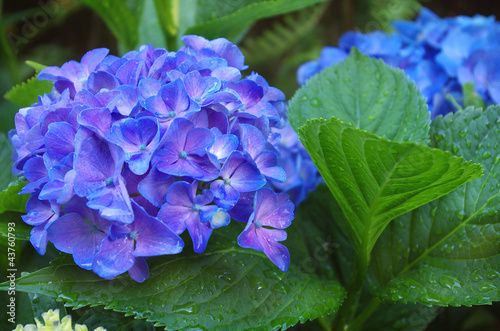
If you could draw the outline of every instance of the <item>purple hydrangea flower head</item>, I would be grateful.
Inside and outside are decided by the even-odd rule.
[[[290,259],[289,253],[286,247],[277,242],[286,240],[287,236],[284,229],[290,226],[293,216],[294,206],[286,194],[277,194],[268,188],[262,188],[256,192],[254,203],[254,211],[250,217],[245,229],[238,238],[238,244],[243,247],[248,248],[252,248],[258,251],[263,251],[273,263],[277,265],[282,271],[286,271],[289,267]]]
[[[247,68],[244,64],[244,57],[241,51],[234,45],[227,40],[223,38],[221,38],[210,41],[202,37],[190,35],[182,37],[182,39],[186,45],[180,49],[182,51],[190,48],[191,49],[197,52],[199,51],[203,51],[204,49],[211,50],[217,54],[217,56],[226,60],[229,66],[234,67],[239,70],[243,70]]]
[[[107,237],[111,223],[110,221],[101,217],[98,212],[87,207],[83,198],[78,197],[74,197],[65,207],[66,214],[60,217],[50,224],[47,230],[48,234],[48,240],[54,243],[55,247],[61,251],[67,253],[72,254],[76,264],[83,268],[88,270],[92,269],[92,262],[95,256],[100,249],[102,241]]]
[[[211,183],[210,187],[215,197],[215,201],[221,208],[230,209],[237,203],[241,192],[247,192],[254,191],[264,186],[266,182],[264,177],[257,168],[254,163],[250,162],[244,154],[238,151],[234,151],[226,160],[220,172],[221,179],[217,179]]]
[[[70,153],[59,162],[50,168],[48,175],[50,180],[44,185],[39,195],[39,199],[44,200],[55,200],[58,204],[62,205],[68,202],[75,194],[73,187],[76,175],[76,171],[73,169],[74,165],[74,153]]]
[[[182,181],[172,184],[168,190],[165,203],[158,214],[158,218],[162,221],[177,234],[181,234],[187,228],[193,242],[194,250],[197,253],[202,253],[205,249],[212,231],[211,222],[209,222],[218,211],[218,206],[209,204],[213,201],[214,195],[210,190],[203,190],[200,195],[195,195],[198,188],[197,180],[190,184]],[[218,215],[216,223],[222,223],[219,219],[222,216]]]
[[[152,155],[158,146],[160,141],[160,131],[157,120],[154,118],[143,117],[136,120],[129,118],[115,123],[110,131],[107,135],[109,141],[121,147],[125,153],[125,160],[129,165],[130,168],[135,174],[140,175],[144,174],[149,170],[149,166]]]
[[[45,254],[48,241],[47,236],[47,228],[59,217],[60,211],[60,205],[50,201],[39,200],[37,192],[31,195],[31,196],[26,205],[27,215],[21,216],[24,222],[35,227],[30,232],[30,241],[38,253],[42,255]]]
[[[199,180],[210,181],[217,177],[218,171],[208,158],[207,153],[207,149],[214,144],[215,138],[213,132],[206,128],[195,128],[192,122],[183,118],[179,118],[174,120],[165,134],[159,148],[153,158],[153,162],[158,170],[167,174],[175,176],[188,176]]]
[[[191,98],[186,91],[183,81],[179,78],[174,81],[162,86],[157,92],[155,84],[161,84],[155,80],[147,80],[142,87],[143,89],[143,94],[150,95],[145,93],[156,93],[145,99],[145,108],[159,118],[164,122],[170,121],[177,117],[188,117],[195,112],[200,110],[200,106],[195,102]]]
[[[90,51],[83,56],[80,63],[74,61],[70,61],[64,64],[61,68],[53,67],[49,67],[42,70],[37,79],[44,80],[48,80],[54,82],[54,87],[60,94],[67,89],[73,97],[77,92],[80,91],[92,72],[95,70],[100,63],[106,56],[108,54],[109,50],[102,48]]]
[[[16,129],[8,134],[14,148],[14,174],[23,175],[29,182],[20,193],[31,194],[24,221],[33,226],[31,241],[39,253],[44,254],[48,240],[59,250],[72,255],[78,265],[108,280],[127,271],[135,281],[144,281],[149,273],[146,260],[149,256],[175,254],[184,248],[178,235],[187,229],[192,239],[195,252],[200,253],[206,249],[209,238],[219,228],[230,225],[231,218],[246,223],[254,210],[253,202],[256,192],[264,186],[285,181],[285,171],[281,165],[278,129],[285,125],[285,95],[255,72],[243,78],[244,57],[238,47],[225,39],[208,40],[197,36],[184,36],[185,46],[175,53],[146,44],[120,57],[109,55],[107,49],[96,49],[85,54],[80,63],[71,61],[59,67],[47,67],[37,77],[55,84],[52,93],[40,97],[32,106],[20,109],[15,118]]]
[[[283,183],[286,179],[286,174],[284,170],[277,165],[278,159],[276,153],[264,150],[267,142],[260,130],[254,126],[246,124],[240,124],[242,150],[250,156],[255,162],[255,164],[261,173],[268,179]]]
[[[130,199],[127,193],[124,180],[121,174],[124,160],[124,152],[113,144],[109,144],[97,138],[93,137],[84,141],[75,162],[76,177],[74,184],[74,190],[79,196],[88,198],[87,205],[91,208],[98,209],[102,216],[112,220],[128,223],[133,221],[132,209],[130,203]]]
[[[15,116],[15,121],[16,129],[11,131],[9,134],[10,139],[14,147],[14,152],[13,157],[14,161],[13,174],[21,174],[22,169],[26,161],[31,158],[45,152],[44,139],[44,135],[49,124],[56,120],[57,116],[53,116],[63,113],[67,113],[68,107],[70,101],[68,89],[61,94],[55,91],[50,94],[38,98],[38,102],[29,107],[21,108]]]
[[[134,216],[134,220],[131,224],[125,225],[111,225],[108,236],[103,240],[99,251],[92,260],[92,268],[95,273],[104,278],[111,279],[122,273],[131,269],[136,262],[136,257],[145,257],[169,254],[176,254],[182,251],[184,244],[181,238],[176,235],[171,229],[157,219],[149,215],[144,209],[134,202],[132,202]]]

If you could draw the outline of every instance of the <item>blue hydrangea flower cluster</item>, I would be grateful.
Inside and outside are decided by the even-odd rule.
[[[292,202],[297,206],[307,198],[308,194],[316,190],[317,186],[324,181],[306,149],[300,141],[298,135],[288,123],[282,128],[273,128],[273,132],[278,133],[280,138],[279,149],[281,156],[278,160],[278,166],[282,167],[286,174],[286,181],[282,182],[274,181],[269,181],[269,186],[273,188],[276,192],[284,192],[288,194]]]
[[[365,34],[353,31],[345,33],[339,40],[338,47],[325,47],[318,60],[305,63],[298,70],[297,77],[299,84],[303,85],[307,79],[326,67],[344,60],[352,47],[358,48],[361,53],[384,60],[388,64],[402,69],[417,85],[426,98],[432,118],[457,110],[446,97],[448,93],[459,103],[463,102],[462,86],[466,83],[473,82],[476,92],[488,103],[500,104],[500,59],[497,55],[500,51],[500,23],[492,16],[486,17],[478,15],[471,17],[460,16],[442,19],[426,8],[422,8],[418,17],[414,22],[398,20],[393,23],[394,33],[377,31]]]
[[[185,46],[175,53],[145,45],[120,57],[108,55],[108,49],[96,49],[85,54],[80,62],[70,61],[59,67],[49,67],[39,72],[38,79],[54,82],[52,94],[40,96],[37,104],[19,110],[15,118],[16,128],[9,135],[14,148],[14,173],[25,176],[29,182],[21,192],[31,194],[23,220],[34,227],[31,233],[31,242],[40,254],[44,254],[49,240],[59,250],[73,255],[75,262],[84,269],[92,270],[101,277],[111,279],[127,271],[139,283],[148,277],[147,258],[151,256],[176,254],[182,251],[184,244],[179,235],[187,230],[192,240],[195,253],[204,252],[213,230],[229,225],[231,218],[247,224],[237,241],[240,246],[262,251],[284,272],[288,269],[290,257],[287,248],[279,243],[287,238],[285,230],[291,224],[294,213],[294,205],[285,193],[277,193],[268,187],[284,185],[286,177],[284,161],[279,161],[280,130],[284,127],[284,94],[255,72],[242,80],[241,70],[246,69],[243,55],[237,47],[225,39],[208,40],[197,36],[184,36]]]

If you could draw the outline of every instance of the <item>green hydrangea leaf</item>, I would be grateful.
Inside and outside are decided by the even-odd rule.
[[[422,331],[427,330],[430,323],[435,319],[439,312],[439,308],[435,307],[429,307],[418,304],[406,304],[385,302],[381,304],[373,314],[366,322],[363,327],[363,331],[392,331],[396,330],[401,331]]]
[[[115,312],[111,310],[106,310],[101,307],[91,307],[78,320],[72,319],[78,324],[87,326],[88,330],[94,330],[99,327],[103,327],[107,330],[120,331],[155,331],[154,323],[145,321],[144,319],[139,320],[135,319],[131,316],[125,317],[123,313]]]
[[[67,306],[78,308],[89,305],[96,306],[101,305],[113,310],[146,319],[168,329],[200,328],[214,330],[227,330],[250,329],[262,330],[285,329],[295,324],[336,312],[346,292],[336,281],[320,280],[313,274],[308,274],[293,264],[287,272],[282,273],[262,253],[238,247],[235,242],[237,235],[232,228],[218,229],[211,239],[207,249],[202,255],[189,252],[187,247],[181,255],[149,258],[150,276],[144,283],[137,283],[125,274],[111,281],[102,279],[90,271],[86,271],[75,265],[70,255],[53,262],[51,266],[16,279],[16,291],[42,294],[63,300]],[[8,283],[1,283],[0,290],[6,290]]]
[[[27,60],[25,63],[36,71],[37,73],[46,68],[47,68],[47,66],[36,62]]]
[[[297,10],[326,0],[213,0],[209,1],[205,0],[188,0],[180,2],[179,12],[184,15],[180,21],[179,30],[180,34],[194,34],[203,36],[208,39],[213,39],[223,37],[233,41],[254,22],[260,19],[271,17]],[[190,12],[186,8],[191,8]]]
[[[320,120],[309,121],[305,126],[299,129],[301,139],[342,210],[346,221],[339,224],[343,231],[349,238],[354,248],[361,258],[362,263],[366,264],[369,260],[372,248],[385,227],[396,217],[427,203],[452,191],[473,179],[481,176],[481,165],[471,164],[438,149],[432,149],[420,143],[402,143],[390,141],[344,123],[333,117],[330,121]]]
[[[103,20],[114,35],[127,51],[134,49],[138,41],[138,23],[137,19],[132,12],[127,6],[125,2],[121,0],[78,0],[94,10]]]
[[[30,232],[32,227],[23,222],[21,218],[19,213],[6,212],[1,214],[0,215],[0,236],[6,238],[10,235],[7,233],[12,232],[15,236],[16,241],[29,241],[30,236]],[[12,223],[15,223],[15,231],[9,231],[9,225],[12,225]],[[7,246],[7,241],[2,238],[2,239]]]
[[[290,102],[288,116],[290,123],[295,130],[304,125],[307,120],[318,118],[329,119],[333,116],[358,128],[363,129],[386,139],[402,142],[413,141],[427,144],[429,140],[428,133],[430,122],[430,117],[425,99],[420,93],[416,85],[408,80],[403,71],[390,67],[382,61],[363,55],[357,50],[353,49],[347,60],[327,68],[313,77],[300,89],[296,93]]]
[[[53,87],[53,83],[48,81],[40,81],[34,76],[27,80],[27,81],[15,86],[3,96],[8,100],[14,103],[20,107],[27,107],[37,102],[38,95],[42,95],[45,93],[50,93]]]
[[[68,314],[65,308],[63,303],[54,301],[56,299],[43,295],[28,293],[26,294],[22,293],[26,296],[23,296],[23,301],[27,301],[26,306],[31,308],[33,318],[29,320],[26,320],[24,324],[33,323],[33,319],[36,318],[41,321],[43,320],[42,315],[44,313],[51,309],[53,310],[57,309],[59,310],[60,318],[62,318]]]
[[[484,110],[471,107],[459,112],[435,119],[431,128],[432,145],[458,156],[481,164],[484,170],[484,176],[469,183],[451,193],[400,217],[389,226],[382,235],[374,250],[370,275],[373,282],[373,293],[386,300],[446,306],[489,304],[500,299],[500,224],[498,215],[500,211],[500,186],[498,176],[500,169],[500,155],[498,154],[500,126],[500,106],[494,106]]]
[[[9,211],[16,212],[25,213],[25,205],[29,198],[28,194],[20,195],[18,194],[21,190],[27,183],[24,177],[22,177],[10,183],[4,190],[0,192],[0,214]]]

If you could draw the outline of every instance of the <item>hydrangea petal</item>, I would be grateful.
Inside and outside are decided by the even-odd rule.
[[[135,256],[132,254],[134,246],[134,241],[126,237],[119,238],[112,240],[108,237],[103,240],[101,249],[92,262],[92,270],[99,276],[106,279],[111,279],[129,270],[135,264]]]

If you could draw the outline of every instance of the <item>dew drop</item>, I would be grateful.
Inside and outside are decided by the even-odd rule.
[[[456,211],[456,215],[459,220],[461,221],[465,218],[466,214],[464,210],[459,210],[461,211]]]
[[[488,151],[487,151],[483,153],[482,156],[483,159],[489,159],[487,158],[491,157],[491,153]]]
[[[310,103],[312,106],[316,107],[320,105],[321,103],[321,101],[319,99],[315,98],[311,100]]]
[[[57,298],[59,302],[60,301],[68,302],[70,303],[76,301],[78,298],[78,294],[76,293],[67,293],[65,294],[59,294]]]
[[[444,130],[440,130],[436,133],[435,133],[434,137],[436,141],[437,142],[438,142],[444,139],[445,137],[445,132]]]
[[[452,147],[453,153],[457,154],[459,152],[460,148],[459,144],[455,142],[454,142]]]
[[[492,271],[488,273],[487,278],[491,280],[492,280],[498,277],[499,275],[500,277],[500,272],[495,270],[492,270]]]
[[[172,311],[176,313],[185,314],[195,314],[199,312],[199,306],[195,303],[193,302],[189,302],[181,305],[173,305]]]
[[[282,277],[274,270],[269,269],[265,271],[264,270],[264,274],[268,279],[272,279],[276,280],[281,281]]]
[[[493,283],[487,282],[481,282],[483,283],[479,284],[478,289],[479,291],[484,293],[485,292],[496,289],[497,287]]]
[[[277,293],[286,294],[290,291],[290,288],[284,284],[280,283],[276,283],[272,288],[272,291]]]
[[[445,273],[445,275],[441,275],[439,278],[439,284],[444,287],[451,290],[461,288],[461,284],[459,280],[454,277],[450,275],[446,275]]]
[[[466,128],[462,130],[461,130],[459,134],[461,136],[459,137],[464,137],[467,133],[467,128]]]
[[[434,304],[438,304],[440,301],[427,295],[424,295],[419,298],[419,301],[425,305],[426,305],[430,306]]]
[[[235,277],[233,273],[231,271],[225,270],[227,271],[223,271],[221,274],[217,275],[217,278],[227,281],[229,283],[231,283]]]
[[[392,301],[396,301],[395,302],[402,300],[404,297],[400,294],[396,293],[391,296]]]
[[[259,278],[250,275],[247,277],[250,282],[250,284],[252,288],[254,291],[258,291],[266,288],[267,286],[268,285]]]

